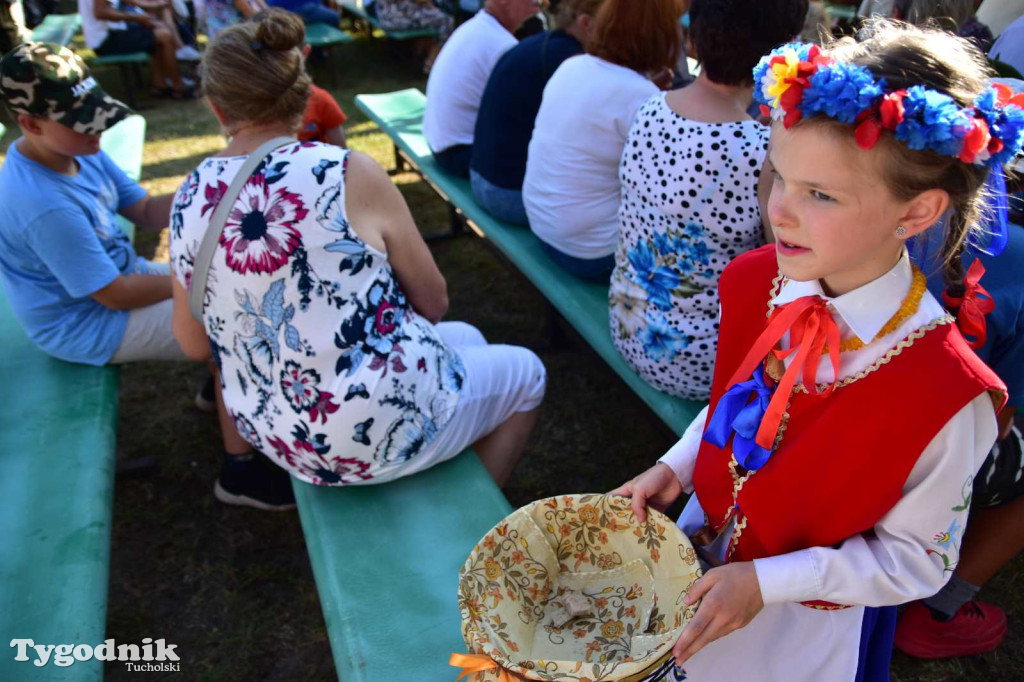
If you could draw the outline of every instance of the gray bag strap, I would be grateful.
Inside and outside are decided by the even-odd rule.
[[[207,280],[215,251],[231,210],[244,185],[259,165],[272,151],[286,144],[295,142],[295,138],[277,137],[264,143],[250,154],[236,175],[214,211],[195,258],[190,284],[189,299],[189,308],[193,318],[202,323]]]

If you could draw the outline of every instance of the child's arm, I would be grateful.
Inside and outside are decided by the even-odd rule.
[[[169,219],[174,193],[155,196],[151,196],[147,194],[144,198],[121,210],[119,213],[139,228],[150,230],[161,230],[169,224]]]
[[[169,277],[162,275],[122,274],[114,260],[126,262],[132,248],[127,238],[122,235],[104,247],[88,216],[79,210],[55,209],[40,216],[26,230],[29,245],[51,274],[72,297],[81,298],[91,297],[103,305],[116,310],[123,310],[142,307],[167,299],[171,294]]]
[[[343,126],[339,125],[326,131],[325,136],[327,142],[342,148],[347,148],[347,142]]]
[[[957,564],[960,540],[966,524],[974,476],[996,439],[997,427],[991,401],[987,394],[982,394],[964,408],[946,424],[924,451],[904,485],[902,497],[874,528],[873,532],[849,538],[836,548],[817,547],[781,556],[754,560],[765,603],[793,601],[824,600],[842,604],[877,606],[897,604],[933,595],[945,584]]]
[[[973,477],[996,439],[996,420],[988,393],[980,395],[950,420],[923,452],[903,487],[903,496],[869,533],[853,536],[836,547],[817,547],[753,561],[728,564],[709,570],[685,598],[688,605],[702,597],[698,612],[672,650],[680,663],[707,644],[743,626],[765,605],[820,600],[849,605],[878,606],[898,604],[934,595],[945,583],[955,569],[970,502]],[[807,511],[826,516],[827,509]],[[856,482],[851,483],[851,494],[856,494]]]
[[[158,303],[171,297],[171,278],[167,275],[131,274],[120,275],[109,284],[91,294],[92,299],[113,310],[130,310],[144,307]]]
[[[705,406],[687,428],[680,440],[663,456],[655,466],[609,493],[632,498],[631,507],[640,522],[644,523],[646,519],[646,507],[650,505],[662,511],[670,505],[684,492],[692,492],[692,481],[695,464],[708,413],[708,406]]]

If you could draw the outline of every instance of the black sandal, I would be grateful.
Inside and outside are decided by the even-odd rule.
[[[171,89],[171,93],[170,98],[177,101],[194,100],[199,98],[200,94],[194,87],[186,85],[183,90]]]

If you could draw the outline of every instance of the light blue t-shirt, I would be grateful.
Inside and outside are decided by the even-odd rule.
[[[77,158],[80,169],[75,177],[65,176],[23,156],[18,149],[20,139],[9,146],[0,174],[0,280],[12,311],[34,343],[50,355],[69,361],[95,365],[105,365],[118,349],[127,325],[128,312],[111,310],[89,296],[112,282],[118,275],[137,272],[139,260],[129,238],[117,224],[117,213],[143,199],[147,193],[103,153]]]

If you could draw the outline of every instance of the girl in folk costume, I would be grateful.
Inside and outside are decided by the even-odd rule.
[[[966,42],[945,34],[878,21],[860,36],[823,49],[792,43],[765,57],[755,70],[755,96],[774,120],[769,158],[775,173],[768,209],[777,243],[739,256],[722,274],[720,337],[710,404],[656,466],[613,492],[633,496],[633,508],[642,520],[646,504],[663,509],[685,491],[693,491],[679,522],[711,567],[686,598],[703,602],[673,650],[688,680],[887,680],[896,605],[936,593],[954,570],[975,474],[996,438],[996,412],[1006,399],[1003,383],[973,354],[952,319],[926,290],[924,275],[910,264],[904,243],[948,215],[943,249],[950,279],[962,274],[959,251],[977,220],[987,170],[1014,158],[1024,142],[1024,102],[1001,87],[988,88],[982,58]]]

